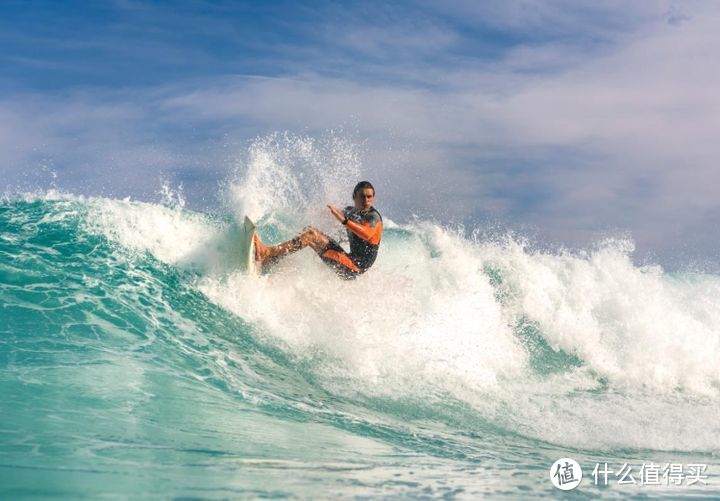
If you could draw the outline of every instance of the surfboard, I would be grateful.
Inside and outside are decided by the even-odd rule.
[[[255,251],[255,247],[253,238],[255,234],[255,224],[246,215],[240,233],[238,252],[238,260],[239,258],[240,269],[249,273],[256,273]]]

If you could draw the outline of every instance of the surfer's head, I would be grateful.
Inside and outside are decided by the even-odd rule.
[[[375,190],[371,183],[367,181],[360,181],[355,187],[353,191],[353,199],[356,209],[369,209],[373,203],[375,194]]]

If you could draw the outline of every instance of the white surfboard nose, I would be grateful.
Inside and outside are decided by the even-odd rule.
[[[254,238],[256,225],[246,216],[245,216],[240,238],[238,256],[241,270],[251,273],[256,273],[255,250]]]

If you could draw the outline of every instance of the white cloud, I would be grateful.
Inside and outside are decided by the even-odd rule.
[[[715,54],[720,41],[718,12],[708,11],[670,24],[666,16],[659,16],[631,35],[623,35],[623,44],[584,61],[576,51],[572,56],[573,66],[553,73],[517,75],[518,59],[538,52],[547,60],[563,60],[564,46],[517,49],[507,60],[482,66],[448,70],[439,89],[382,84],[371,85],[307,74],[294,79],[242,80],[210,90],[194,92],[167,100],[166,106],[206,116],[226,116],[287,128],[307,127],[318,130],[355,120],[367,135],[391,134],[398,142],[422,152],[445,169],[457,183],[444,186],[448,198],[467,184],[468,158],[457,155],[457,148],[491,151],[490,157],[523,159],[528,151],[540,151],[519,178],[485,175],[480,166],[474,181],[490,192],[508,190],[507,185],[487,187],[486,182],[515,183],[549,192],[551,197],[526,217],[537,225],[566,229],[565,239],[573,240],[571,233],[598,236],[610,228],[629,228],[642,235],[647,246],[666,245],[667,240],[717,205],[715,187],[720,157],[714,141],[720,126],[720,103],[716,89],[720,87],[720,65]],[[525,195],[515,191],[515,204],[523,207]],[[560,154],[570,151],[575,157],[565,161]],[[494,207],[507,207],[501,196]],[[414,167],[424,163],[412,155]]]
[[[720,45],[720,11],[711,3],[605,3],[579,8],[573,2],[455,3],[443,8],[443,23],[424,24],[429,38],[413,30],[413,24],[356,27],[337,40],[342,48],[372,57],[357,61],[359,76],[298,71],[286,78],[226,77],[109,96],[99,91],[61,101],[34,97],[0,103],[0,162],[6,166],[28,165],[40,151],[76,170],[76,176],[104,177],[120,168],[132,172],[173,170],[182,165],[200,172],[226,164],[228,154],[211,151],[227,137],[232,144],[259,133],[286,129],[311,133],[340,126],[356,129],[358,138],[367,139],[365,156],[368,172],[383,180],[398,209],[408,212],[424,207],[441,219],[455,219],[485,210],[495,217],[535,224],[553,238],[579,244],[605,234],[608,229],[631,229],[643,248],[662,249],[680,235],[692,240],[686,228],[702,228],[717,210],[718,150],[714,142],[720,127],[720,66],[715,51]],[[502,58],[459,57],[454,49],[473,52],[461,30],[449,30],[452,18],[519,33],[542,26],[544,35],[502,51]],[[217,131],[216,140],[207,132],[198,133],[192,146],[167,131]],[[374,62],[395,41],[397,64]],[[440,58],[437,62],[422,59],[429,52]],[[102,166],[94,174],[81,165]],[[304,61],[296,66],[313,68],[313,61]],[[701,243],[707,250],[712,243],[703,236]],[[332,50],[327,59],[343,58]]]

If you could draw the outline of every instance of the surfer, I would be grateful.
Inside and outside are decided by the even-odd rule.
[[[345,279],[352,279],[363,273],[372,266],[376,258],[382,234],[382,217],[372,205],[375,197],[375,189],[369,181],[362,181],[357,184],[353,191],[354,206],[348,206],[342,212],[331,205],[327,206],[331,213],[346,227],[350,245],[350,253],[346,252],[337,242],[314,227],[306,227],[301,234],[286,242],[270,247],[265,246],[256,234],[255,238],[256,260],[265,271],[281,258],[308,246],[312,248],[328,266]]]

